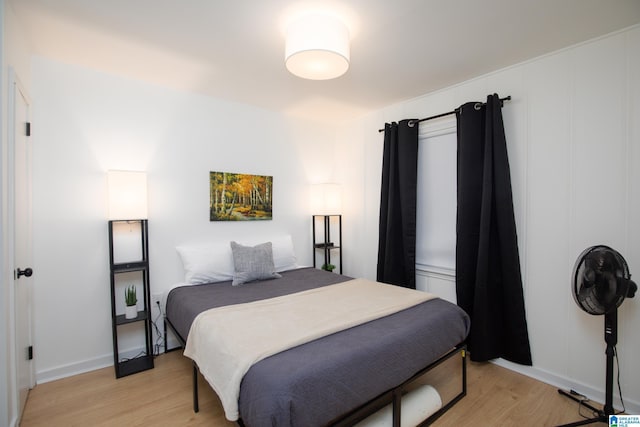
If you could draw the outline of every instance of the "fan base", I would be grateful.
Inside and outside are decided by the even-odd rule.
[[[566,390],[558,389],[558,393],[559,393],[579,403],[593,412],[598,414],[598,416],[593,418],[586,419],[578,421],[572,423],[564,424],[557,427],[572,427],[586,425],[594,423],[600,422],[608,424],[609,420],[609,417],[606,412],[593,406],[589,403],[584,401],[585,397],[576,392],[572,390],[568,392]]]

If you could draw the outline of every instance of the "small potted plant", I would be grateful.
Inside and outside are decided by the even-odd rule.
[[[324,263],[321,268],[326,271],[332,272],[336,267],[335,265],[328,263]]]
[[[125,319],[132,319],[138,316],[137,309],[137,300],[136,289],[133,284],[125,289],[125,301],[126,305],[125,312]]]

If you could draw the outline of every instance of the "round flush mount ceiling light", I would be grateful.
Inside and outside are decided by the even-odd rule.
[[[307,79],[320,80],[332,79],[342,75],[349,69],[350,50],[348,29],[344,23],[335,17],[327,14],[314,13],[305,15],[290,23],[287,29],[285,53],[285,61],[287,69],[296,76]]]

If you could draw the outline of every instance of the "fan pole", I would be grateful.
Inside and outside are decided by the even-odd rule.
[[[617,308],[616,308],[605,314],[605,342],[607,343],[606,352],[606,397],[604,409],[604,414],[608,421],[608,416],[614,414],[613,401],[614,356],[615,348],[617,341]]]
[[[569,427],[580,426],[593,423],[600,422],[608,423],[610,415],[615,415],[613,404],[614,361],[615,347],[617,343],[617,307],[605,313],[604,330],[604,337],[607,345],[605,350],[606,358],[606,374],[605,397],[605,405],[601,411],[576,396],[582,396],[573,390],[569,392],[559,389],[558,392],[563,395],[570,398],[593,411],[597,416],[590,419],[586,419],[572,423],[566,424],[558,427]]]

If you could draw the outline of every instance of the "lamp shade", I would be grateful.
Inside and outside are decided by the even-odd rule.
[[[324,183],[322,184],[314,184],[311,188],[311,208],[312,214],[323,215],[329,215],[340,214],[342,210],[342,202],[341,187],[339,184],[331,183]]]
[[[108,205],[109,209],[108,218],[111,220],[122,220],[147,219],[148,215],[147,198],[147,179],[146,172],[128,171],[108,171]]]
[[[335,17],[323,14],[307,14],[290,23],[287,29],[285,53],[285,61],[287,69],[293,74],[299,77],[315,80],[325,80],[339,77],[348,70],[350,57],[349,32],[345,24]]]

